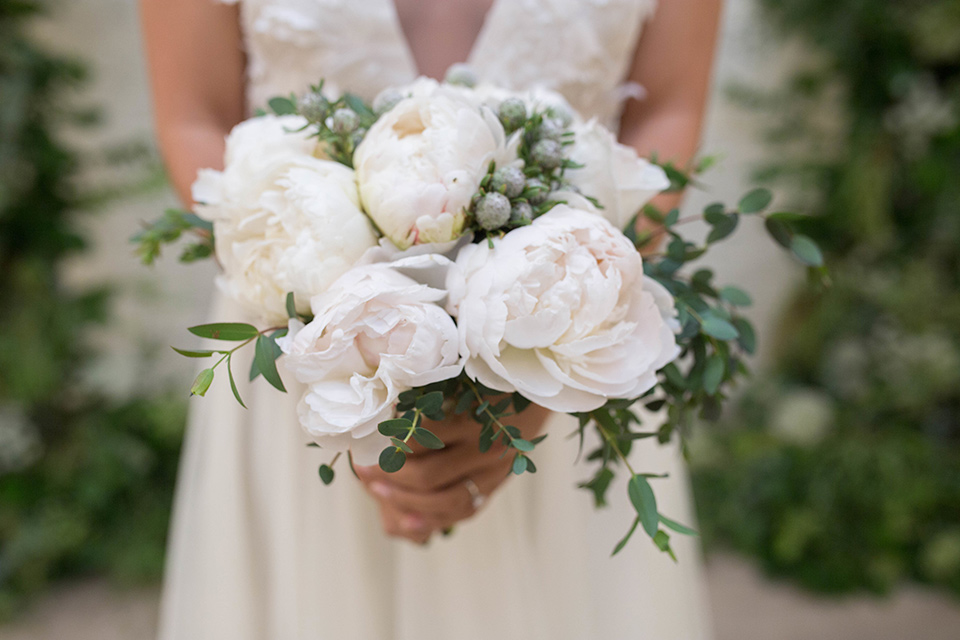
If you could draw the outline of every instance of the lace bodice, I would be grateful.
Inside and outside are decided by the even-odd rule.
[[[656,0],[495,0],[468,60],[480,79],[516,90],[539,85],[561,92],[581,113],[614,124],[627,93],[623,84],[643,21],[652,13]],[[331,95],[347,90],[370,99],[385,87],[406,83],[417,75],[414,60],[397,16],[394,0],[223,0],[240,3],[248,57],[248,97],[251,108],[263,105],[270,97],[300,91],[324,77]]]

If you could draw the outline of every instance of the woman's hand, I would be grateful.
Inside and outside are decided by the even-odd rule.
[[[390,536],[406,538],[421,544],[426,543],[434,532],[446,529],[472,516],[479,506],[477,496],[487,499],[510,476],[513,454],[502,455],[505,448],[499,441],[486,453],[480,453],[478,446],[480,426],[467,415],[452,416],[441,422],[426,421],[424,426],[441,438],[446,446],[439,450],[429,450],[410,443],[415,453],[408,454],[406,465],[398,472],[389,474],[376,467],[355,467],[356,472],[367,490],[379,502],[384,530]],[[510,423],[519,429],[525,439],[535,438],[541,431],[549,411],[532,404],[528,409],[511,419]]]

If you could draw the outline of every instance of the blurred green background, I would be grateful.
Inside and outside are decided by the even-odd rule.
[[[705,148],[729,153],[725,164],[705,181],[725,185],[699,199],[732,199],[752,177],[775,186],[779,206],[813,215],[804,225],[827,251],[834,285],[824,290],[805,285],[765,247],[762,233],[737,237],[715,265],[728,280],[747,283],[759,305],[753,314],[762,331],[763,354],[755,380],[718,425],[703,426],[691,441],[691,463],[704,540],[709,551],[734,550],[788,581],[819,593],[883,593],[917,580],[960,597],[960,0],[762,0],[738,29],[747,1],[728,0],[728,16]],[[204,289],[159,292],[119,274],[140,269],[124,243],[137,222],[162,210],[156,191],[163,181],[145,131],[93,138],[81,132],[111,127],[84,103],[91,95],[80,90],[96,67],[63,56],[65,30],[41,28],[66,6],[39,0],[0,0],[0,618],[9,618],[57,579],[106,575],[123,585],[158,580],[186,406],[181,386],[190,364],[172,364],[156,342],[173,338],[169,329],[203,317]],[[138,80],[92,94],[112,114],[147,110],[141,71]],[[769,78],[759,61],[770,50],[798,52]],[[762,130],[762,143],[737,152],[748,131]],[[150,311],[172,297],[180,315]],[[108,254],[107,268],[92,269],[86,261]],[[169,267],[145,278],[175,280]],[[97,62],[104,68],[125,54],[120,50]],[[749,40],[759,24],[764,42]],[[136,37],[121,46],[135,50]]]

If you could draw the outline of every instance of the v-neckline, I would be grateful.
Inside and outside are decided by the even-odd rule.
[[[395,0],[385,0],[391,10],[393,25],[402,47],[406,53],[414,76],[419,77],[425,75],[420,68],[407,34],[400,19],[399,11]],[[490,25],[491,17],[498,8],[500,0],[492,0],[484,16],[479,29],[471,45],[467,50],[466,60],[452,62],[451,65],[461,63],[471,63],[478,47]]]

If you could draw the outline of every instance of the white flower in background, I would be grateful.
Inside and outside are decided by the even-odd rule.
[[[651,198],[671,185],[664,171],[659,167],[638,156],[634,148],[618,143],[611,132],[594,119],[584,124],[574,126],[575,142],[569,149],[569,158],[585,167],[568,170],[565,174],[566,179],[584,194],[597,199],[603,207],[601,213],[620,230],[624,230],[631,219]]]
[[[343,276],[325,293],[314,298],[312,305],[315,319],[306,326],[291,320],[289,335],[277,341],[285,354],[282,365],[308,387],[297,408],[302,427],[323,447],[338,451],[351,450],[355,461],[362,465],[375,464],[379,453],[389,442],[376,430],[379,422],[393,417],[395,404],[402,391],[455,377],[461,372],[463,364],[458,352],[458,333],[454,321],[438,303],[447,295],[445,291],[428,287],[401,273],[388,264],[374,264],[354,268]],[[419,256],[410,260],[414,269],[420,262],[442,260],[437,256]]]
[[[354,172],[343,165],[311,156],[315,144],[304,135],[288,132],[303,122],[298,118],[265,116],[241,123],[228,137],[224,171],[203,171],[194,186],[194,197],[200,204],[196,213],[213,221],[216,253],[224,272],[217,281],[223,291],[269,324],[286,322],[285,300],[288,292],[294,292],[299,311],[308,312],[310,298],[322,292],[356,263],[366,250],[376,245],[376,232],[360,208]]]
[[[771,419],[772,430],[783,440],[794,444],[807,446],[815,444],[823,439],[833,423],[835,410],[834,404],[827,394],[813,389],[797,389],[779,399]]]
[[[490,388],[507,392],[517,391],[538,404],[555,411],[570,412],[590,411],[601,406],[610,398],[636,398],[655,385],[657,371],[679,355],[674,330],[676,323],[672,297],[658,283],[644,278],[640,256],[621,232],[595,213],[560,204],[528,226],[511,231],[491,248],[485,243],[464,246],[449,277],[450,309],[456,315],[467,374]]]
[[[440,87],[432,89],[430,82],[422,81],[422,92],[400,101],[372,126],[353,156],[363,207],[383,233],[400,249],[416,244],[446,242],[459,237],[463,232],[472,198],[492,160],[500,167],[517,161],[517,137],[509,142],[501,124],[493,112]]]

